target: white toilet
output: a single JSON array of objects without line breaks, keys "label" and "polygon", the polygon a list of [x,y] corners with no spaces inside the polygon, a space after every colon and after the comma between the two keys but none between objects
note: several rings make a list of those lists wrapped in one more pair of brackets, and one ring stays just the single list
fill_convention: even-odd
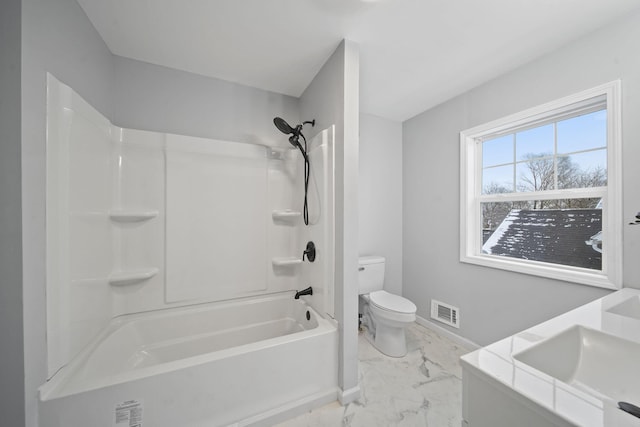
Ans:
[{"label": "white toilet", "polygon": [[359,257],[359,291],[362,301],[362,325],[366,327],[365,336],[377,349],[388,356],[399,357],[406,355],[407,349],[404,328],[416,320],[416,308],[415,304],[403,297],[389,293],[383,290],[385,267],[385,258],[378,256]]}]

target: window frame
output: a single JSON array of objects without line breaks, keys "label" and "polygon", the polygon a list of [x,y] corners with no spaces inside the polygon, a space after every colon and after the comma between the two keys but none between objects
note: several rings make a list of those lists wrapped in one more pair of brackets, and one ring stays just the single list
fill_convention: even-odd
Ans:
[{"label": "window frame", "polygon": [[[609,289],[620,289],[622,282],[622,229],[623,225],[622,210],[621,99],[621,80],[611,82],[477,126],[460,132],[460,262],[478,265]],[[596,102],[604,103],[607,113],[607,187],[563,189],[482,195],[482,141],[490,138],[542,125],[546,122],[556,121],[593,107]],[[602,270],[598,271],[582,268],[486,254],[481,254],[482,216],[481,203],[491,201],[541,200],[561,198],[578,198],[582,197],[602,197],[603,206],[602,219],[603,245]]]}]

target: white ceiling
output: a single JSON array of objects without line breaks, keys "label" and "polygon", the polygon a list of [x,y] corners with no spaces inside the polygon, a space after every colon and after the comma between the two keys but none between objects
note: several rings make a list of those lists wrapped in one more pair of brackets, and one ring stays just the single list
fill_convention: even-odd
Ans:
[{"label": "white ceiling", "polygon": [[360,47],[360,79],[361,112],[402,121],[567,43],[639,8],[640,0],[287,0],[77,0],[114,54],[298,97],[344,37],[357,42]]}]

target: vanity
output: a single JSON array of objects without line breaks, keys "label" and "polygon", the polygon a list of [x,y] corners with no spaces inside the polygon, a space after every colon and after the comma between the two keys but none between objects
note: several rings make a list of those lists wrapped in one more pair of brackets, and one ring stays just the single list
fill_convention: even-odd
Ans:
[{"label": "vanity", "polygon": [[640,427],[640,419],[618,408],[618,402],[622,401],[640,407],[640,289],[623,289],[461,357],[463,376],[462,427]]}]

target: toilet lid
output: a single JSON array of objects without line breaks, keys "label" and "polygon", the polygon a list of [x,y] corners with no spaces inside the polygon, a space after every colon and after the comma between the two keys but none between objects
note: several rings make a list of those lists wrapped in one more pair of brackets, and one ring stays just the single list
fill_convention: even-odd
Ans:
[{"label": "toilet lid", "polygon": [[369,294],[370,301],[380,308],[395,312],[411,314],[416,312],[416,307],[414,303],[403,297],[389,293],[385,291],[376,291]]}]

